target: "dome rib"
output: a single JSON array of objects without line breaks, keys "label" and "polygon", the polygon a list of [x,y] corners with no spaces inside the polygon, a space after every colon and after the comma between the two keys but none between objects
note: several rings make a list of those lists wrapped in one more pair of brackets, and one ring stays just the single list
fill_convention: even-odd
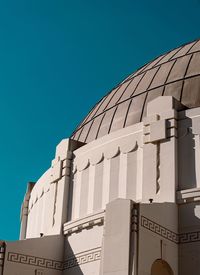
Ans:
[{"label": "dome rib", "polygon": [[197,107],[200,106],[200,40],[196,40],[168,52],[156,58],[152,61],[148,63],[126,78],[106,95],[94,106],[86,117],[76,129],[70,138],[87,143],[109,133],[141,121],[146,114],[146,106],[149,101],[159,96],[172,95],[183,104],[189,108]]}]

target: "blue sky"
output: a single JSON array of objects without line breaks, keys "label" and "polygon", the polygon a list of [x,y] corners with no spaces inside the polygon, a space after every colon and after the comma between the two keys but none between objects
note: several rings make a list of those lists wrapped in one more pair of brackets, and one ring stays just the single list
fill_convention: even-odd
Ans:
[{"label": "blue sky", "polygon": [[1,197],[0,226],[0,239],[11,240],[18,239],[20,208],[28,181],[35,181],[49,166],[54,156],[55,148],[62,138],[68,137],[76,126],[95,103],[99,99],[126,76],[153,58],[175,47],[200,37],[199,24],[200,0],[192,0],[188,1],[172,0],[122,0],[84,0],[69,1],[65,0],[0,0],[0,131],[0,193]]}]

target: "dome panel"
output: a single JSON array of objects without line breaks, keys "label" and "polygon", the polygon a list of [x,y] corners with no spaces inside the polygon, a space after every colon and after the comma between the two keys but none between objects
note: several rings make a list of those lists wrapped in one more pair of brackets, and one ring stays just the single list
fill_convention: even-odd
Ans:
[{"label": "dome panel", "polygon": [[181,80],[182,81],[178,81],[165,85],[164,88],[164,94],[162,95],[167,96],[172,96],[178,100],[179,101],[180,101],[182,88],[183,88],[183,81]]},{"label": "dome panel", "polygon": [[200,51],[200,40],[199,40],[194,43],[194,44],[188,52],[189,53],[193,53],[199,51]]},{"label": "dome panel", "polygon": [[167,83],[166,82],[175,62],[174,60],[169,62],[168,62],[162,65],[155,76],[150,86],[150,89],[152,89],[163,85],[163,83]]},{"label": "dome panel", "polygon": [[110,131],[110,130],[112,123],[113,118],[115,113],[117,109],[117,106],[114,107],[106,111],[105,115],[102,120],[101,126],[98,132],[98,138],[103,136],[109,133]]},{"label": "dome panel", "polygon": [[142,67],[134,73],[129,76],[110,92],[100,100],[76,129],[70,138],[84,142],[89,142],[109,133],[136,123],[140,122],[146,114],[146,109],[147,103],[158,96],[163,96],[172,95],[184,105],[189,108],[198,107],[200,106],[200,40],[196,40],[173,50],[156,58]]},{"label": "dome panel", "polygon": [[186,55],[184,56],[179,58],[175,60],[175,63],[171,70],[167,80],[167,83],[173,82],[175,81],[183,78],[186,72],[188,65],[190,61],[191,56],[190,55]]},{"label": "dome panel", "polygon": [[94,122],[92,126],[92,131],[89,132],[86,142],[88,143],[89,142],[96,139],[97,137],[98,131],[102,122],[102,120],[104,116],[105,112],[104,114],[102,114],[98,116],[93,120]]},{"label": "dome panel", "polygon": [[120,87],[114,89],[110,92],[112,93],[110,93],[106,96],[104,100],[103,99],[99,107],[96,111],[95,116],[99,115],[101,113],[106,109],[107,109],[107,107],[112,99],[119,89]]},{"label": "dome panel", "polygon": [[181,101],[185,103],[185,105],[189,107],[189,108],[198,107],[200,106],[200,76],[195,76],[197,77],[186,79],[184,82],[183,90],[182,95],[182,99]]},{"label": "dome panel", "polygon": [[107,106],[107,110],[108,109],[112,107],[117,104],[120,99],[123,95],[123,93],[125,93],[128,86],[130,85],[131,81],[132,80],[129,80],[120,87],[119,88],[115,94],[114,94],[109,103]]},{"label": "dome panel", "polygon": [[179,47],[179,51],[172,57],[176,59],[176,58],[186,55],[190,50],[196,42],[197,41],[187,44],[184,46],[180,48]]},{"label": "dome panel", "polygon": [[118,129],[119,129],[123,128],[124,124],[124,119],[128,110],[129,105],[129,101],[127,101],[123,102],[124,103],[118,105],[117,108],[113,121],[111,127],[110,131],[112,132]]},{"label": "dome panel", "polygon": [[189,66],[187,72],[187,77],[190,76],[191,76],[195,75],[200,74],[200,65],[199,67],[200,61],[200,52],[196,52],[198,53],[194,53],[189,64]]},{"label": "dome panel", "polygon": [[125,91],[119,101],[120,102],[122,102],[127,99],[131,97],[135,91],[141,80],[144,76],[144,74],[141,74],[137,76],[130,80],[129,83],[128,87],[126,89],[126,93]]},{"label": "dome panel", "polygon": [[133,95],[135,96],[141,93],[147,91],[150,86],[153,80],[156,75],[156,74],[160,68],[161,67],[156,67],[158,68],[154,68],[147,71],[144,76],[142,80],[137,87]]},{"label": "dome panel", "polygon": [[151,101],[157,97],[162,96],[163,91],[163,87],[160,87],[148,92],[146,96],[146,99],[143,107],[143,111],[141,120],[146,116],[147,108],[147,103]]},{"label": "dome panel", "polygon": [[126,116],[124,120],[124,126],[126,127],[134,124],[140,121],[142,115],[143,107],[146,95],[147,94],[143,93],[138,96],[132,98],[134,99],[128,101],[130,101],[130,106],[127,112]]}]

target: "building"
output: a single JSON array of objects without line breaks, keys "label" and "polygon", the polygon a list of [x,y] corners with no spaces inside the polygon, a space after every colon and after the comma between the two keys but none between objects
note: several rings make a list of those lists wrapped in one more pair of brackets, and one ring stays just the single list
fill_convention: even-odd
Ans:
[{"label": "building", "polygon": [[56,149],[55,157],[50,167],[37,182],[28,184],[21,211],[21,233],[19,242],[0,242],[0,275],[141,275],[200,275],[200,39],[173,50],[153,60],[128,77],[97,103],[69,139],[62,140]]}]

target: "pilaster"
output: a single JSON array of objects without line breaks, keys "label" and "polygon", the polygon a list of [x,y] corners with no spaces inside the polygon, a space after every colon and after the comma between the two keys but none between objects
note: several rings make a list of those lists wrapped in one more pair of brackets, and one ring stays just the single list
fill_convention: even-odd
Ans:
[{"label": "pilaster", "polygon": [[27,223],[28,217],[28,208],[30,196],[32,190],[35,184],[34,182],[29,182],[27,185],[27,190],[25,195],[24,200],[21,207],[21,214],[20,218],[21,222],[20,235],[20,240],[22,240],[26,238]]},{"label": "pilaster", "polygon": [[60,142],[56,148],[55,158],[52,162],[51,171],[51,187],[53,184],[54,188],[53,213],[52,222],[52,228],[50,234],[61,234],[62,230],[63,223],[67,221],[68,198],[70,179],[71,181],[71,174],[73,155],[73,151],[83,145],[83,143],[68,139],[65,139]]},{"label": "pilaster", "polygon": [[2,241],[0,241],[0,275],[3,275],[4,259],[5,257],[5,243]]},{"label": "pilaster", "polygon": [[101,261],[102,273],[104,275],[128,275],[130,271],[130,247],[131,225],[131,216],[132,210],[131,212],[132,205],[131,200],[123,199],[117,199],[107,204],[106,208],[105,217],[105,223],[103,243],[104,244]]},{"label": "pilaster", "polygon": [[178,173],[177,164],[177,112],[185,107],[171,96],[162,96],[148,103],[147,108],[147,117],[145,117],[143,121],[144,127],[144,136],[143,159],[144,163],[143,170],[143,202],[152,201],[158,202],[161,201],[175,202],[176,197],[175,193],[178,185],[177,178]]}]

